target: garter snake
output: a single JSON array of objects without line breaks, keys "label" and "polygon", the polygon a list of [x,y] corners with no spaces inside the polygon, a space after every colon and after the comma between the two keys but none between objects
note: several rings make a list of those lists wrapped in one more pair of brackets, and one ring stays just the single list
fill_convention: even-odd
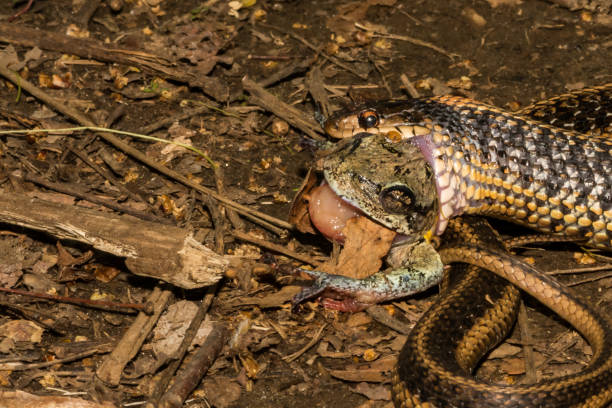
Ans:
[{"label": "garter snake", "polygon": [[[394,401],[398,407],[571,407],[604,407],[612,401],[612,333],[609,323],[564,287],[508,253],[498,237],[478,219],[457,216],[464,214],[485,215],[505,219],[545,232],[582,239],[591,246],[612,250],[612,138],[609,134],[612,120],[612,84],[568,94],[536,104],[517,113],[512,113],[464,98],[448,96],[375,104],[330,118],[326,125],[327,132],[334,137],[362,139],[381,136],[390,144],[410,143],[418,147],[424,161],[433,170],[438,198],[438,218],[431,226],[433,234],[444,235],[440,254],[444,263],[463,262],[476,266],[468,268],[465,276],[417,324],[400,356],[394,379]],[[507,386],[490,385],[475,380],[468,376],[484,352],[502,338],[511,326],[516,308],[516,291],[501,280],[485,275],[477,267],[495,272],[535,297],[562,317],[585,336],[593,349],[592,363],[582,372],[533,385]],[[354,183],[336,183],[335,168],[326,172],[326,177],[337,193],[355,203]],[[397,227],[398,220],[390,219],[383,209],[373,207],[365,213],[389,228]],[[414,201],[413,191],[391,183],[402,202]],[[422,233],[422,225],[413,225],[406,216],[403,233]],[[369,186],[365,192],[373,202],[381,200],[381,190]],[[363,142],[353,142],[352,150]],[[369,185],[363,179],[359,185]]]}]

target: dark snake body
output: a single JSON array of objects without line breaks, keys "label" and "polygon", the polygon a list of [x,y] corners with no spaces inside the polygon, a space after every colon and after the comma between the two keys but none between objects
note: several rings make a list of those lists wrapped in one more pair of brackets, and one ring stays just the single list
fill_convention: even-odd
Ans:
[{"label": "dark snake body", "polygon": [[[333,136],[347,137],[362,132],[385,135],[390,139],[417,144],[434,170],[440,199],[439,220],[434,232],[440,235],[451,217],[463,214],[481,214],[505,219],[542,231],[586,238],[591,246],[612,248],[612,138],[609,133],[612,121],[612,84],[568,95],[537,104],[516,114],[460,97],[446,96],[375,104],[355,113],[327,121],[326,130]],[[376,118],[376,126],[364,126],[374,114]],[[541,121],[553,122],[555,126]]]},{"label": "dark snake body", "polygon": [[[465,269],[464,275],[418,322],[401,352],[394,377],[393,396],[397,407],[605,407],[612,402],[612,330],[608,321],[601,317],[567,288],[508,253],[502,241],[483,220],[460,214],[483,214],[506,219],[545,232],[582,239],[592,246],[612,250],[612,138],[609,133],[612,121],[612,88],[611,84],[562,96],[536,104],[515,114],[459,97],[428,98],[374,105],[334,118],[327,123],[327,131],[335,137],[367,137],[363,133],[383,135],[391,142],[416,144],[435,173],[441,209],[433,232],[443,233],[440,254],[444,263],[462,262],[473,265]],[[528,292],[566,320],[588,339],[594,354],[590,365],[581,372],[532,385],[502,386],[476,381],[469,375],[482,356],[506,335],[513,323],[518,304],[518,292],[508,281]],[[384,214],[368,214],[386,226]],[[480,268],[494,272],[498,277],[487,273]],[[404,233],[412,227],[403,225]]]}]

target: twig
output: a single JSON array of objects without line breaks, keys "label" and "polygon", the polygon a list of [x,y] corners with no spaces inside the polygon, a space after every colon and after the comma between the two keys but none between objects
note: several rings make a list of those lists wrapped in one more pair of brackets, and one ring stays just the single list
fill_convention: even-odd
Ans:
[{"label": "twig", "polygon": [[287,256],[300,261],[314,266],[319,264],[311,258],[311,257],[294,252],[281,245],[275,244],[266,240],[255,237],[247,233],[242,232],[234,229],[231,233],[233,236],[239,239],[273,251]]},{"label": "twig", "polygon": [[92,203],[101,205],[106,207],[144,220],[162,223],[168,223],[168,221],[164,219],[145,212],[135,210],[127,206],[119,204],[114,201],[105,200],[84,192],[74,186],[66,184],[53,183],[41,177],[36,176],[29,174],[24,175],[24,180],[32,182],[42,186],[46,188],[76,197],[80,199],[88,201]]},{"label": "twig", "polygon": [[37,378],[43,377],[49,375],[56,377],[61,377],[66,376],[75,377],[83,381],[91,380],[94,374],[90,371],[74,370],[71,371],[65,370],[60,371],[56,370],[44,370],[18,380],[15,389],[23,389],[28,386],[31,382]]},{"label": "twig", "polygon": [[379,75],[381,80],[383,84],[383,88],[387,91],[387,94],[389,98],[393,98],[393,92],[390,87],[380,66],[374,59],[372,59],[370,54],[368,52],[368,56],[370,60],[371,65],[372,64]]},{"label": "twig", "polygon": [[187,398],[200,382],[202,378],[215,361],[222,350],[228,338],[228,331],[224,324],[219,323],[214,325],[212,330],[207,337],[203,345],[199,348],[185,368],[181,377],[177,378],[175,382],[165,395],[160,399],[158,408],[175,408],[182,407],[184,402]]},{"label": "twig", "polygon": [[574,274],[578,274],[582,273],[602,271],[612,269],[612,264],[607,264],[603,265],[581,268],[558,269],[545,272],[545,274],[552,275]]},{"label": "twig", "polygon": [[443,49],[435,45],[428,42],[417,39],[412,37],[399,35],[388,34],[382,35],[384,34],[376,34],[372,37],[386,38],[409,42],[415,45],[426,47],[431,49],[446,56],[450,59],[453,60],[458,57],[460,57],[459,55],[454,53],[450,53]]},{"label": "twig", "polygon": [[529,329],[529,324],[525,307],[523,302],[521,300],[518,317],[518,320],[520,328],[521,341],[525,343],[522,348],[525,360],[525,375],[524,382],[527,384],[533,384],[537,381],[535,364],[533,347],[529,345],[532,341],[532,338]]},{"label": "twig", "polygon": [[324,88],[323,75],[318,65],[312,67],[306,76],[305,84],[308,91],[320,109],[320,113],[325,117],[328,117],[330,112],[330,106],[329,97]]},{"label": "twig", "polygon": [[420,26],[424,24],[419,20],[410,14],[398,7],[397,10],[400,13],[406,16],[407,17],[417,25]]},{"label": "twig", "polygon": [[292,354],[282,357],[283,360],[289,363],[297,359],[315,344],[319,341],[322,336],[323,331],[327,326],[327,322],[319,328],[313,337],[304,347]]},{"label": "twig", "polygon": [[83,306],[92,307],[109,311],[121,311],[117,309],[131,309],[143,311],[144,313],[149,314],[152,312],[152,304],[146,304],[120,303],[113,302],[94,300],[82,298],[78,298],[35,292],[0,287],[0,292],[3,292],[44,299]]},{"label": "twig", "polygon": [[377,305],[369,307],[364,311],[380,323],[402,334],[407,335],[409,334],[414,326],[414,324],[407,324],[391,316],[384,307]]},{"label": "twig", "polygon": [[[373,37],[393,39],[412,43],[412,44],[424,47],[429,48],[448,57],[449,59],[453,60],[457,57],[461,57],[459,55],[454,53],[450,53],[443,49],[433,44],[413,37],[391,34],[375,33]],[[365,26],[356,22],[355,26],[360,29],[366,31],[373,31]]]},{"label": "twig", "polygon": [[18,18],[22,15],[26,13],[31,7],[33,3],[33,0],[29,0],[27,4],[20,10],[9,18],[8,21],[9,23],[12,22]]},{"label": "twig", "polygon": [[[224,241],[223,243],[224,226],[220,218],[215,224],[217,253],[222,254],[224,253]],[[245,228],[244,222],[240,219],[237,213],[231,207],[227,206],[225,208],[227,217],[235,228],[239,230],[244,230]],[[222,168],[218,166],[213,169],[218,194],[225,194],[224,177]],[[275,231],[280,235],[282,235],[282,231]],[[213,206],[209,206],[210,209]],[[269,226],[275,228],[277,227]]]},{"label": "twig", "polygon": [[284,67],[268,77],[259,81],[258,80],[259,85],[265,88],[270,86],[290,76],[303,72],[309,68],[316,59],[316,56],[307,59],[295,61],[295,62]]},{"label": "twig", "polygon": [[285,55],[257,55],[249,54],[248,56],[247,54],[247,59],[255,60],[268,61],[281,61],[292,60],[300,57],[295,56]]},{"label": "twig", "polygon": [[265,24],[262,24],[262,26],[278,31],[282,33],[290,36],[299,41],[318,54],[323,58],[334,64],[364,80],[368,80],[368,75],[360,73],[355,70],[351,67],[343,63],[335,57],[329,56],[302,37],[292,32],[286,31],[278,27],[273,26]]},{"label": "twig", "polygon": [[125,185],[120,182],[108,171],[101,167],[97,164],[89,159],[89,158],[85,153],[71,145],[69,145],[68,148],[70,152],[74,154],[80,159],[87,165],[107,180],[114,186],[122,192],[135,201],[148,202],[138,194],[134,193],[128,189]]},{"label": "twig", "polygon": [[110,345],[105,344],[86,351],[69,356],[62,359],[58,359],[50,361],[39,363],[15,365],[11,363],[7,363],[0,365],[0,371],[23,371],[27,370],[44,368],[53,366],[57,364],[61,364],[70,362],[82,359],[91,356],[91,355],[108,353],[110,350]]},{"label": "twig", "polygon": [[247,77],[242,79],[243,88],[251,94],[251,99],[253,103],[260,106],[286,121],[295,127],[301,130],[312,138],[319,141],[324,140],[320,127],[312,120],[308,118],[299,110],[281,101],[281,100]]},{"label": "twig", "polygon": [[407,74],[401,74],[400,76],[400,80],[408,93],[412,98],[419,98],[420,96],[419,92],[409,80],[406,75]]},{"label": "twig", "polygon": [[89,21],[98,8],[102,0],[89,0],[86,2],[82,3],[81,7],[75,14],[74,20],[81,28],[86,29]]},{"label": "twig", "polygon": [[174,123],[178,121],[187,119],[197,115],[201,114],[210,110],[209,106],[204,105],[191,110],[172,117],[164,118],[156,122],[150,124],[139,129],[139,132],[145,134],[149,134],[161,128]]},{"label": "twig", "polygon": [[580,336],[578,333],[569,331],[560,335],[547,347],[541,350],[541,353],[549,356],[537,366],[536,369],[540,369],[548,365],[554,360],[560,360],[560,356],[564,356],[565,360],[573,360],[573,362],[578,362],[574,359],[568,357],[567,352],[570,349],[577,343]]},{"label": "twig", "polygon": [[33,321],[40,326],[45,328],[52,332],[62,336],[71,336],[68,331],[61,329],[56,314],[48,313],[44,313],[40,310],[23,306],[13,303],[0,302],[0,306],[6,311],[12,310],[19,313],[29,320]]},{"label": "twig", "polygon": [[599,280],[609,278],[607,277],[612,277],[612,272],[604,274],[602,274],[598,275],[578,281],[567,284],[567,286],[577,286],[583,284],[588,283]]},{"label": "twig", "polygon": [[115,347],[111,354],[107,356],[96,371],[97,377],[107,384],[118,386],[120,380],[122,371],[125,366],[137,353],[152,329],[155,325],[169,300],[172,294],[167,290],[162,290],[157,286],[151,294],[148,300],[153,306],[154,313],[150,316],[140,313]]}]

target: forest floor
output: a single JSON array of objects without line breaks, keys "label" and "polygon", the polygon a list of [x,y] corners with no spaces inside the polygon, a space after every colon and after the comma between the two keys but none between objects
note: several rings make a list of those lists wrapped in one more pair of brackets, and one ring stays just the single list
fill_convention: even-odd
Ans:
[{"label": "forest floor", "polygon": [[[168,379],[177,385],[167,396],[189,407],[390,407],[390,373],[409,329],[437,296],[436,290],[353,315],[325,309],[315,300],[292,310],[291,299],[309,281],[272,270],[266,259],[293,266],[314,265],[328,258],[335,248],[319,235],[296,232],[287,221],[292,200],[314,160],[315,142],[326,137],[315,119],[365,100],[408,97],[407,81],[423,96],[450,94],[463,95],[510,111],[568,91],[612,82],[612,15],[604,0],[571,9],[540,0],[403,1],[399,0],[237,0],[96,0],[36,0],[26,11],[26,0],[0,3],[0,131],[37,130],[29,133],[0,133],[0,394],[0,407],[55,402],[78,405],[79,398],[108,406],[130,406],[159,401]],[[591,350],[581,336],[532,299],[525,298],[527,317],[502,346],[482,364],[476,375],[488,381],[511,385],[528,381],[522,344],[531,344],[535,380],[581,370],[589,362]],[[552,272],[600,310],[612,309],[612,278],[609,265],[572,244],[522,250],[542,270]],[[185,331],[198,311],[205,319],[195,341],[213,362],[202,382],[192,367],[175,370],[173,362]],[[189,237],[211,249],[209,270],[184,268],[175,262],[176,247]],[[190,349],[185,360],[203,368],[206,358]],[[193,277],[196,269],[219,282],[211,287]],[[504,235],[521,233],[508,224],[495,224]],[[391,328],[380,318],[381,312],[397,324]],[[139,259],[130,259],[131,250],[142,251]],[[92,127],[106,128],[127,133],[109,133]],[[192,146],[197,152],[166,141]],[[155,314],[142,313],[143,303]],[[60,296],[44,299],[33,293]]]}]

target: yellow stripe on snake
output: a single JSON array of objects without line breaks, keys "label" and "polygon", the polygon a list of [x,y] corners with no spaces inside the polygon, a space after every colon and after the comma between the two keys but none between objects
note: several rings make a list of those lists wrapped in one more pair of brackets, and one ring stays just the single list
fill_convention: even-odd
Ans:
[{"label": "yellow stripe on snake", "polygon": [[[393,386],[394,401],[397,407],[606,407],[612,400],[612,330],[608,322],[570,290],[509,253],[505,244],[479,215],[504,219],[544,232],[612,251],[612,84],[563,95],[513,113],[464,98],[448,96],[378,103],[330,118],[325,125],[329,135],[344,139],[321,160],[326,180],[335,193],[379,223],[408,236],[410,242],[428,232],[442,236],[442,245],[438,252],[444,264],[458,262],[472,265],[422,318],[412,332],[400,356]],[[506,386],[483,383],[469,376],[482,356],[505,336],[513,324],[519,295],[513,285],[527,292],[571,324],[586,338],[593,350],[593,359],[584,371],[531,385]],[[378,291],[377,300],[424,289],[438,282],[440,276],[428,274],[437,268],[406,263],[402,273],[392,272],[381,280],[404,288],[387,296],[372,278],[366,286]],[[322,292],[323,286],[341,293],[349,293],[349,284],[315,273],[317,288],[300,299]],[[361,289],[353,291],[357,299],[372,299],[361,295]]]}]

